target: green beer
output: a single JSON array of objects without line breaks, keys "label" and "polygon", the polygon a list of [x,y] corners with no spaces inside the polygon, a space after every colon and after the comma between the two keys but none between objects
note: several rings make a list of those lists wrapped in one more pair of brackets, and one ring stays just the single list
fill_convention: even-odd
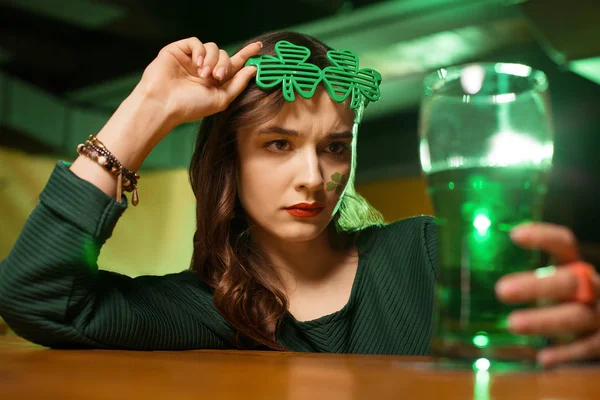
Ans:
[{"label": "green beer", "polygon": [[436,337],[433,344],[434,352],[437,356],[474,361],[482,357],[494,360],[535,360],[535,351],[543,342],[542,338],[515,335],[507,331],[507,318],[510,312],[519,307],[504,304],[498,301],[495,295],[495,284],[501,276],[515,272],[531,270],[539,266],[539,252],[520,248],[510,240],[509,230],[522,222],[541,219],[543,197],[546,191],[546,171],[541,168],[512,166],[508,167],[489,167],[459,168],[432,173],[427,176],[429,193],[436,211],[439,239]]},{"label": "green beer", "polygon": [[496,298],[495,285],[502,276],[515,272],[530,271],[539,266],[539,252],[521,248],[511,241],[510,230],[521,223],[540,220],[547,176],[551,169],[554,146],[548,94],[548,80],[544,73],[522,64],[490,63],[478,63],[441,69],[425,77],[419,128],[421,166],[426,178],[438,226],[438,275],[432,355],[443,366],[472,366],[478,370],[519,370],[534,367],[537,350],[546,342],[543,338],[512,334],[508,330],[507,318],[514,309],[528,305],[505,305]]}]

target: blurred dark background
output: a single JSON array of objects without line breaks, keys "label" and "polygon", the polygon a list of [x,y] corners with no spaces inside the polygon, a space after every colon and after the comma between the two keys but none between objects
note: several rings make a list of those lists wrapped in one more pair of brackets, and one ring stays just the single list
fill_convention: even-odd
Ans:
[{"label": "blurred dark background", "polygon": [[[231,52],[242,42],[265,31],[290,29],[314,35],[335,48],[351,48],[360,56],[361,66],[379,69],[383,74],[382,100],[370,106],[360,131],[358,183],[419,176],[417,121],[422,78],[429,72],[440,67],[475,61],[500,61],[524,63],[545,71],[549,76],[556,134],[555,145],[555,164],[547,200],[546,219],[572,227],[590,258],[600,259],[600,191],[598,183],[600,137],[600,3],[596,0],[540,0],[518,1],[492,0],[283,0],[249,1],[143,0],[0,0],[0,146],[19,149],[28,153],[73,158],[75,145],[88,134],[98,130],[139,79],[143,69],[166,43],[194,35],[204,41],[214,41]],[[191,153],[195,124],[189,124],[160,144],[142,167],[146,169],[185,168]]]}]

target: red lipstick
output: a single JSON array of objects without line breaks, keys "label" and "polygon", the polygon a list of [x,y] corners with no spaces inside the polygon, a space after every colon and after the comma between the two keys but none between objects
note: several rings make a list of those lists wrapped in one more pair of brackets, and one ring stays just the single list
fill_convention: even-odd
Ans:
[{"label": "red lipstick", "polygon": [[322,212],[325,207],[322,203],[316,202],[311,203],[299,203],[289,207],[285,208],[288,213],[296,217],[301,218],[309,218],[314,217],[318,215]]}]

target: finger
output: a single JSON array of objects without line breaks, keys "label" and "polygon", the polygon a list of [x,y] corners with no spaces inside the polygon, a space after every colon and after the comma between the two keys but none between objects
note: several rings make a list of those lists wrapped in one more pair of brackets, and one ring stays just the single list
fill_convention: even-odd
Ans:
[{"label": "finger", "polygon": [[511,232],[511,237],[515,243],[525,248],[538,249],[544,250],[553,256],[557,264],[561,264],[571,262],[578,260],[580,256],[576,238],[572,231],[565,227],[557,225],[545,223],[529,223],[514,228]]},{"label": "finger", "polygon": [[206,51],[203,43],[196,37],[191,37],[186,39],[181,40],[174,43],[177,46],[186,54],[191,56],[192,63],[198,68],[202,66],[203,61]]},{"label": "finger", "polygon": [[201,78],[208,78],[212,74],[213,70],[217,63],[219,59],[219,49],[217,45],[212,42],[203,44],[206,50],[206,55],[205,55],[202,69],[200,75]]},{"label": "finger", "polygon": [[584,338],[579,339],[567,344],[551,347],[542,350],[537,354],[538,362],[545,367],[550,367],[562,363],[587,360],[598,358],[600,354],[600,331],[598,331],[593,334]]},{"label": "finger", "polygon": [[594,308],[578,303],[565,303],[549,307],[518,310],[511,313],[509,317],[509,330],[515,333],[520,334],[546,335],[553,336],[576,333],[579,334],[594,331],[600,327],[600,319],[597,312]]},{"label": "finger", "polygon": [[221,49],[219,52],[219,58],[216,66],[213,71],[213,77],[219,81],[223,81],[230,76],[228,75],[232,69],[230,59],[226,51]]},{"label": "finger", "polygon": [[566,301],[571,299],[576,293],[578,286],[578,282],[576,277],[568,268],[560,267],[554,269],[552,273],[548,274],[547,273],[541,274],[537,272],[545,269],[539,269],[535,271],[520,272],[506,275],[499,279],[495,287],[498,298],[505,303],[520,303],[549,300],[558,301]]},{"label": "finger", "polygon": [[192,60],[196,65],[198,69],[202,68],[206,54],[206,49],[204,45],[199,39],[195,38],[193,39],[196,39],[192,44],[193,47]]},{"label": "finger", "polygon": [[184,39],[172,43],[164,47],[162,51],[167,51],[174,55],[185,69],[192,75],[196,75],[198,66],[199,59],[205,55],[205,49],[203,44],[197,37],[192,37]]},{"label": "finger", "polygon": [[244,67],[245,63],[249,58],[253,56],[258,55],[263,46],[261,42],[255,42],[246,46],[239,51],[233,56],[231,57],[231,61],[233,69],[232,73],[236,73]]},{"label": "finger", "polygon": [[248,66],[239,71],[232,79],[223,86],[224,93],[225,95],[222,102],[222,106],[225,107],[243,91],[247,87],[248,83],[256,73],[256,68],[252,66]]}]

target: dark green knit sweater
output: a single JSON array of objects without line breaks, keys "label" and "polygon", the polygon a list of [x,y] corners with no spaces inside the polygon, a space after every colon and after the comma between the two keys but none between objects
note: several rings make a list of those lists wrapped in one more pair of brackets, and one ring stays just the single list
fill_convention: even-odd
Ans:
[{"label": "dark green knit sweater", "polygon": [[[135,278],[97,269],[97,258],[102,246],[112,233],[114,226],[126,207],[70,172],[66,164],[59,162],[40,197],[40,203],[31,214],[9,256],[0,263],[0,314],[14,331],[28,340],[54,348],[108,348],[150,350],[215,348],[234,348],[235,331],[214,307],[210,288],[193,272],[189,270],[164,276],[143,276]],[[382,227],[368,229],[359,235],[359,265],[349,301],[340,311],[308,322],[298,322],[288,313],[278,335],[278,341],[288,349],[298,351],[348,353],[423,355],[430,351],[436,256],[435,227],[430,217],[413,217]]]}]

